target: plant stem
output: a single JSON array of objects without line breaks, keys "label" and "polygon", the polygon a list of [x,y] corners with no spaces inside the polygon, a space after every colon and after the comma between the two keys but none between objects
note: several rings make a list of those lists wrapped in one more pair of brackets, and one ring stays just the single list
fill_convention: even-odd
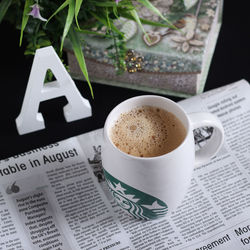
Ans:
[{"label": "plant stem", "polygon": [[115,51],[115,55],[116,59],[114,60],[116,60],[118,69],[122,68],[121,67],[119,57],[119,53],[117,45],[116,38],[113,31],[112,32],[112,28],[110,31],[111,31],[113,38]]},{"label": "plant stem", "polygon": [[199,0],[199,2],[196,10],[195,17],[197,18],[199,13],[202,1],[203,0]]}]

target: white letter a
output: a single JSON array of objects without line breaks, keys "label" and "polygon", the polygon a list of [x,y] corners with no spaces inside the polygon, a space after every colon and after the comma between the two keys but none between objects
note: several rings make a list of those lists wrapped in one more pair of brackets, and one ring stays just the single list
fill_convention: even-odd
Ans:
[{"label": "white letter a", "polygon": [[[64,106],[63,110],[66,121],[68,122],[92,116],[91,107],[88,100],[82,97],[75,85],[74,82],[65,68],[52,46],[43,48],[39,49],[36,52],[33,63],[21,111],[16,120],[17,129],[19,134],[24,134],[43,129],[45,128],[44,120],[42,114],[38,112],[40,102],[62,96],[66,97],[68,104]],[[44,80],[48,69],[52,71],[57,81],[55,81],[44,84]]]}]

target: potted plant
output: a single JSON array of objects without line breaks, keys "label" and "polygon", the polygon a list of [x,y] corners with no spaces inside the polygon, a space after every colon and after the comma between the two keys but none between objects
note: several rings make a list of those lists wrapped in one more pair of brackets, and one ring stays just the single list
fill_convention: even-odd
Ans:
[{"label": "potted plant", "polygon": [[[113,44],[110,48],[112,51],[111,55],[114,60],[114,64],[118,72],[125,70],[126,45],[124,37],[124,33],[119,30],[116,25],[116,21],[121,17],[134,20],[144,32],[143,24],[155,25],[175,28],[149,0],[139,0],[135,1],[129,0],[69,0],[61,1],[39,0],[2,0],[0,4],[0,21],[5,20],[14,24],[16,28],[20,30],[20,38],[19,45],[22,46],[24,37],[27,41],[25,55],[34,55],[36,49],[52,45],[63,61],[63,49],[66,38],[70,43],[81,70],[89,86],[92,96],[93,92],[89,78],[82,48],[85,44],[80,34],[86,34],[105,37],[113,40]],[[137,11],[137,5],[143,5],[151,11],[160,16],[163,22],[155,22],[140,18]]]}]

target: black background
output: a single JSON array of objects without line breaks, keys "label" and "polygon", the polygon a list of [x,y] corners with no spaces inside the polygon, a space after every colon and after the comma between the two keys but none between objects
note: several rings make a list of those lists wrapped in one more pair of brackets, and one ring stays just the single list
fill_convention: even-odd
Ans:
[{"label": "black background", "polygon": [[[18,46],[19,38],[19,33],[4,21],[0,26],[0,60],[1,62],[0,73],[0,159],[1,159],[58,141],[93,130],[98,128],[102,128],[106,117],[113,107],[122,101],[130,97],[149,93],[133,90],[92,83],[95,96],[94,100],[91,99],[90,93],[86,83],[81,81],[76,81],[76,84],[81,94],[90,101],[92,108],[92,117],[68,123],[64,119],[62,108],[67,102],[64,97],[57,98],[40,104],[39,109],[42,113],[45,121],[46,129],[20,136],[17,132],[15,122],[16,118],[20,112],[32,64],[32,58],[28,58],[23,55],[24,48]],[[222,25],[206,83],[205,91],[237,81],[244,78],[250,82],[250,38],[249,34],[250,28],[248,1],[234,1],[226,0],[224,4]],[[166,96],[175,101],[179,101],[181,98]]]}]

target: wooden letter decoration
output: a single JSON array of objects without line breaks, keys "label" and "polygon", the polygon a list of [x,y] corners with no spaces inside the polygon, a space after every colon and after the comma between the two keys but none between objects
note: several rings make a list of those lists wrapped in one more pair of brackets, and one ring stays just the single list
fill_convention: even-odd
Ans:
[{"label": "wooden letter decoration", "polygon": [[[66,97],[68,104],[64,106],[63,110],[66,121],[69,122],[88,117],[92,115],[91,107],[89,101],[81,96],[74,82],[65,68],[52,46],[42,48],[37,50],[34,59],[29,79],[20,114],[16,119],[16,124],[18,132],[20,135],[43,129],[45,128],[44,120],[42,114],[38,112],[40,102],[62,96]],[[57,80],[44,84],[44,80],[48,69],[50,69]]]}]

